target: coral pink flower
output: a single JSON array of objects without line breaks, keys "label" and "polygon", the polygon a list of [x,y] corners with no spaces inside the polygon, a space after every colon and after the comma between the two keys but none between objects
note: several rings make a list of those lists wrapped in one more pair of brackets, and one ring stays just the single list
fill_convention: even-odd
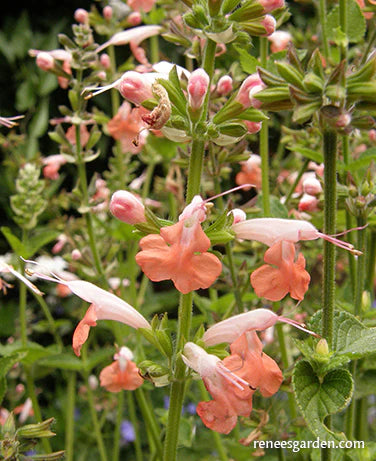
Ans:
[{"label": "coral pink flower", "polygon": [[143,384],[143,380],[138,371],[137,365],[132,361],[133,355],[131,351],[126,347],[122,347],[118,353],[114,357],[115,361],[110,365],[104,368],[101,372],[99,377],[101,386],[106,388],[109,392],[119,392],[122,390],[135,390]]},{"label": "coral pink flower", "polygon": [[39,68],[44,71],[48,71],[53,69],[55,65],[55,61],[53,57],[47,52],[40,52],[36,57],[36,63]]},{"label": "coral pink flower", "polygon": [[251,154],[251,155],[247,161],[241,163],[241,172],[237,173],[236,178],[235,176],[235,181],[237,185],[249,184],[253,184],[256,188],[261,188],[261,184],[262,180],[261,175],[261,157],[255,154]]},{"label": "coral pink flower", "polygon": [[214,355],[206,353],[205,350],[193,343],[188,342],[184,348],[182,358],[186,365],[196,371],[201,377],[213,400],[199,403],[196,410],[205,425],[209,428],[218,432],[228,434],[236,425],[238,416],[249,416],[252,410],[252,398],[254,391],[249,386],[248,382],[237,376],[237,374],[228,369],[220,359]]},{"label": "coral pink flower", "polygon": [[126,31],[119,32],[112,36],[111,39],[104,43],[96,49],[97,54],[98,53],[110,45],[123,45],[128,44],[132,42],[136,45],[140,44],[144,40],[152,36],[157,35],[162,31],[162,27],[157,25],[146,25],[124,30]]},{"label": "coral pink flower", "polygon": [[310,282],[310,276],[305,269],[305,257],[300,253],[295,263],[295,247],[293,243],[285,241],[280,241],[272,246],[265,252],[264,259],[266,264],[255,270],[251,275],[251,283],[258,297],[264,297],[271,301],[278,301],[285,297],[287,293],[290,293],[291,297],[298,300],[302,300]]},{"label": "coral pink flower", "polygon": [[278,322],[286,323],[315,336],[318,336],[311,331],[306,329],[303,323],[301,324],[294,320],[281,316],[279,316],[269,309],[260,308],[236,315],[215,324],[208,329],[204,334],[202,338],[206,346],[211,346],[222,343],[234,343],[244,333],[251,331],[262,331],[274,326]]},{"label": "coral pink flower", "polygon": [[136,26],[140,24],[142,21],[142,17],[140,13],[135,11],[131,13],[130,13],[128,17],[127,18],[128,23],[132,26]]},{"label": "coral pink flower", "polygon": [[[237,95],[235,100],[241,103],[245,109],[249,108],[252,104],[250,97],[250,91],[255,88],[257,88],[257,91],[261,91],[265,86],[265,85],[262,81],[257,73],[250,75],[245,79],[240,87]],[[253,91],[252,96],[255,94]]]},{"label": "coral pink flower", "polygon": [[286,31],[275,31],[275,32],[268,36],[268,39],[271,43],[271,51],[274,53],[285,50],[290,42],[292,41],[292,37],[290,33]]},{"label": "coral pink flower", "polygon": [[300,199],[298,206],[298,210],[301,212],[312,212],[319,211],[319,206],[318,208],[319,200],[315,196],[305,193],[304,193],[302,197]]},{"label": "coral pink flower", "polygon": [[[132,109],[130,104],[128,102],[124,102],[119,109],[117,114],[108,122],[107,127],[110,135],[121,143],[122,152],[129,152],[135,154],[140,152],[145,144],[147,135],[148,133],[142,120],[142,116],[148,113],[148,111],[141,107]],[[137,138],[137,145],[135,145],[133,141]]]},{"label": "coral pink flower", "polygon": [[284,4],[284,0],[259,0],[259,2],[262,6],[264,8],[264,12],[267,13],[268,13],[276,9],[283,8],[285,3]]},{"label": "coral pink flower", "polygon": [[[48,276],[42,273],[29,271],[34,275],[42,279],[65,285],[71,290],[73,294],[90,303],[90,305],[84,317],[77,326],[73,335],[73,350],[78,357],[82,346],[86,341],[89,334],[90,328],[96,326],[98,320],[114,320],[126,324],[135,329],[142,328],[152,328],[145,318],[133,307],[115,295],[102,289],[91,283],[81,280],[74,280],[70,281],[64,280],[54,274]],[[30,263],[38,264],[32,261],[26,261]]]},{"label": "coral pink flower", "polygon": [[246,126],[248,130],[248,133],[253,134],[257,133],[261,130],[262,126],[262,122],[254,122],[243,120],[243,122]]},{"label": "coral pink flower", "polygon": [[[85,147],[89,139],[90,135],[86,125],[81,124],[80,127],[80,143],[82,147]],[[66,133],[66,137],[69,142],[73,145],[77,144],[76,143],[76,125],[71,125],[73,126],[69,127]]]},{"label": "coral pink flower", "polygon": [[44,167],[43,168],[43,176],[48,179],[55,180],[59,178],[59,171],[60,167],[66,163],[68,162],[64,156],[60,154],[55,154],[57,155],[53,155],[43,158],[42,162],[43,162]]},{"label": "coral pink flower", "polygon": [[124,222],[132,225],[137,223],[146,222],[144,205],[142,203],[135,195],[127,191],[120,190],[115,192],[112,196],[110,203],[110,210],[113,215],[120,220]]},{"label": "coral pink flower", "polygon": [[210,246],[210,241],[202,229],[200,223],[206,218],[201,197],[196,196],[179,217],[179,222],[171,226],[161,228],[159,235],[151,234],[140,240],[141,251],[136,256],[136,261],[148,278],[153,281],[172,280],[176,288],[184,294],[197,289],[210,287],[221,273],[222,265],[218,258],[207,251]]},{"label": "coral pink flower", "polygon": [[157,0],[128,0],[127,4],[128,4],[131,9],[135,11],[142,11],[146,13],[151,11],[156,1]]},{"label": "coral pink flower", "polygon": [[[62,61],[62,68],[67,74],[71,75],[72,72],[70,62],[71,64],[72,57],[71,53],[65,50],[59,49],[48,51],[44,51],[33,49],[29,49],[29,55],[38,59],[39,53],[46,53],[50,55],[54,60]],[[58,82],[61,88],[66,89],[68,86],[69,81],[68,78],[62,76],[58,76]],[[43,58],[44,66],[46,63],[46,57]],[[50,70],[54,67],[51,68],[49,63]]]},{"label": "coral pink flower", "polygon": [[300,220],[273,218],[258,218],[243,221],[233,225],[232,228],[238,238],[242,239],[255,240],[270,246],[284,240],[290,242],[297,242],[301,240],[314,240],[321,238],[355,254],[362,254],[358,250],[354,249],[354,246],[344,241],[339,240],[333,236],[327,235],[320,232],[309,221]]}]

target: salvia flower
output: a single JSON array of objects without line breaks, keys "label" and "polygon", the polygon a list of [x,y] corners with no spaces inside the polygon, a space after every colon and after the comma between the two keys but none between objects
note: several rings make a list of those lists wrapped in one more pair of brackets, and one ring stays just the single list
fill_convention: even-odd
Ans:
[{"label": "salvia flower", "polygon": [[42,162],[44,166],[43,169],[43,176],[48,179],[55,180],[59,178],[59,173],[60,167],[66,163],[67,163],[67,161],[65,157],[61,154],[56,154],[43,158]]},{"label": "salvia flower", "polygon": [[261,181],[262,183],[261,174],[261,157],[256,154],[251,154],[248,160],[241,162],[241,171],[236,175],[235,180],[237,185],[249,184],[254,184],[254,187],[261,188]]},{"label": "salvia flower", "polygon": [[[89,334],[90,328],[96,326],[98,320],[114,320],[126,324],[135,329],[142,328],[152,328],[145,318],[134,308],[123,300],[108,291],[104,290],[89,282],[81,280],[65,281],[53,273],[49,276],[36,272],[31,272],[36,276],[40,278],[65,285],[71,290],[73,294],[90,303],[90,305],[84,317],[77,326],[73,335],[73,350],[78,357],[82,346],[86,341]],[[27,262],[33,263],[31,260]]]},{"label": "salvia flower", "polygon": [[238,238],[250,240],[255,240],[270,246],[283,240],[295,243],[301,240],[314,240],[321,238],[330,242],[343,249],[347,250],[356,255],[362,254],[351,244],[336,238],[336,236],[327,235],[318,231],[313,224],[307,221],[301,220],[274,218],[256,218],[254,219],[246,220],[233,225],[232,228]]},{"label": "salvia flower", "polygon": [[133,10],[137,12],[143,11],[143,12],[147,13],[151,11],[156,1],[157,0],[128,0],[127,3],[129,7]]},{"label": "salvia flower", "polygon": [[279,322],[287,323],[299,329],[315,336],[318,336],[311,331],[306,329],[304,325],[291,319],[279,315],[268,309],[261,308],[236,315],[215,324],[206,330],[202,338],[206,346],[211,346],[222,343],[228,343],[232,344],[237,339],[244,333],[251,331],[263,331]]},{"label": "salvia flower", "polygon": [[131,225],[139,223],[146,222],[145,211],[144,205],[142,203],[135,195],[127,191],[119,190],[114,193],[111,198],[110,205],[110,210],[113,215],[120,220]]},{"label": "salvia flower", "polygon": [[131,43],[131,42],[137,45],[146,39],[152,36],[158,35],[161,31],[163,27],[156,25],[146,25],[133,28],[114,34],[111,39],[99,46],[96,50],[97,53],[101,52],[104,49],[111,45],[123,45]]},{"label": "salvia flower", "polygon": [[284,0],[259,0],[260,5],[261,4],[264,9],[264,13],[268,13],[274,10],[281,8],[283,8],[285,4]]},{"label": "salvia flower", "polygon": [[114,354],[114,362],[102,370],[99,377],[101,386],[106,388],[109,392],[119,392],[122,390],[135,390],[143,384],[143,380],[138,371],[137,365],[132,361],[133,357],[132,351],[126,347],[121,347],[118,353]]},{"label": "salvia flower", "polygon": [[233,80],[230,76],[226,75],[221,77],[218,81],[217,85],[216,90],[219,95],[224,96],[228,94],[232,91],[233,87]]},{"label": "salvia flower", "polygon": [[290,42],[292,41],[292,37],[290,33],[286,31],[282,31],[278,30],[268,36],[268,39],[271,43],[271,51],[274,53],[285,50]]},{"label": "salvia flower", "polygon": [[185,294],[191,291],[211,286],[222,271],[222,264],[216,256],[208,252],[210,241],[202,229],[201,224],[205,219],[206,211],[204,203],[201,197],[195,196],[191,203],[185,209],[179,218],[179,222],[171,226],[162,227],[159,234],[150,234],[140,240],[141,251],[136,256],[136,262],[151,281],[172,280],[175,286],[180,292]]},{"label": "salvia flower", "polygon": [[[242,83],[239,89],[235,99],[236,101],[241,103],[245,109],[249,108],[252,104],[250,97],[250,92],[253,88],[257,88],[258,91],[261,91],[265,86],[258,73],[256,73],[248,76]],[[252,93],[252,95],[256,93]]]},{"label": "salvia flower", "polygon": [[266,264],[255,270],[251,275],[251,283],[258,297],[264,297],[271,301],[278,301],[285,297],[287,293],[290,293],[291,297],[298,300],[302,300],[308,288],[310,280],[310,275],[305,269],[305,258],[300,252],[295,262],[295,245],[291,242],[285,241],[281,241],[271,246],[265,253],[264,258]]}]

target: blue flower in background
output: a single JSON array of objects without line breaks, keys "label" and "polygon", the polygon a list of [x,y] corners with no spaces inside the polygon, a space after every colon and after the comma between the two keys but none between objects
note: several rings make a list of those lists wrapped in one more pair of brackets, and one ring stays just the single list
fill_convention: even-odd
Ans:
[{"label": "blue flower in background", "polygon": [[131,422],[127,420],[125,420],[121,422],[120,430],[122,441],[126,443],[135,441],[135,431],[133,426]]}]

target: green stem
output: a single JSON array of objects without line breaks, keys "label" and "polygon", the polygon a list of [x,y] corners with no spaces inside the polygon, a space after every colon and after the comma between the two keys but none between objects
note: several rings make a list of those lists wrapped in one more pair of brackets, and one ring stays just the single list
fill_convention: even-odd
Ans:
[{"label": "green stem", "polygon": [[[264,216],[270,216],[270,196],[269,173],[269,144],[268,140],[269,134],[269,127],[267,121],[262,121],[262,127],[260,131],[259,147],[259,151],[261,159],[262,181],[262,198],[263,210]],[[268,55],[268,41],[266,37],[260,37],[260,56],[261,66],[265,68],[267,63]]]},{"label": "green stem", "polygon": [[66,461],[74,461],[74,415],[76,392],[76,372],[72,371],[68,373],[67,386],[67,405],[66,409],[65,436]]},{"label": "green stem", "polygon": [[[111,98],[112,114],[113,116],[117,113],[120,106],[120,96],[119,92],[116,88],[112,88],[114,89],[111,89]],[[113,45],[112,45],[108,47],[108,53],[110,58],[111,72],[111,76],[115,81],[116,71],[116,62],[115,49]]]},{"label": "green stem", "polygon": [[[35,419],[38,423],[43,421],[40,407],[38,401],[35,389],[33,377],[30,365],[29,367],[27,364],[25,367],[26,382],[27,386],[28,394],[32,402],[32,406],[34,413]],[[44,450],[47,454],[52,452],[51,444],[48,439],[42,438],[41,440]]]},{"label": "green stem", "polygon": [[[282,362],[284,369],[288,369],[290,364],[289,363],[289,359],[287,351],[286,342],[282,324],[278,322],[275,326],[278,338],[279,343]],[[295,420],[297,417],[297,413],[295,401],[293,393],[288,392],[288,401],[292,420]]]},{"label": "green stem", "polygon": [[327,15],[326,0],[319,0],[319,18],[321,26],[321,32],[323,49],[325,58],[328,59],[329,55],[329,45],[326,30],[326,21]]},{"label": "green stem", "polygon": [[156,165],[155,162],[150,162],[147,167],[146,171],[146,175],[142,190],[142,198],[145,199],[147,198],[149,194],[152,181],[155,168]]},{"label": "green stem", "polygon": [[[26,285],[20,281],[19,290],[19,307],[20,323],[21,339],[22,347],[25,348],[27,347],[27,321],[26,304],[27,294]],[[20,274],[24,274],[25,264],[23,260],[20,260]],[[22,237],[22,243],[25,243],[27,235],[25,230],[23,230]]]},{"label": "green stem", "polygon": [[[127,401],[129,417],[132,424],[134,428],[135,436],[134,444],[136,456],[136,461],[143,461],[142,450],[140,435],[138,428],[138,423],[135,406],[133,392],[127,392]],[[118,457],[115,459],[114,457],[114,461],[118,461]]]},{"label": "green stem", "polygon": [[[337,203],[336,182],[337,135],[335,131],[328,130],[324,130],[323,136],[324,170],[324,182],[325,186],[324,193],[324,233],[328,235],[333,235],[336,231],[336,207]],[[323,254],[324,258],[322,303],[323,313],[323,336],[327,341],[330,349],[331,348],[333,336],[333,321],[335,301],[335,267],[336,249],[334,245],[328,241],[324,241],[324,249]]]},{"label": "green stem", "polygon": [[372,302],[373,300],[373,286],[375,278],[376,256],[376,231],[371,231],[369,236],[368,249],[368,257],[367,268],[366,272],[367,276],[366,285],[367,289],[371,294]]},{"label": "green stem", "polygon": [[286,207],[287,207],[290,200],[300,180],[307,168],[310,161],[307,157],[304,162],[300,169],[296,178],[294,182],[291,186],[288,193],[287,193],[285,202],[284,203]]},{"label": "green stem", "polygon": [[170,394],[170,402],[164,450],[164,461],[173,461],[176,459],[180,420],[184,398],[186,382],[185,381],[185,366],[181,358],[176,356],[183,348],[185,342],[189,340],[192,312],[192,302],[193,294],[191,292],[187,294],[181,294],[180,299],[178,318],[178,324],[177,341],[175,357],[175,362],[174,379],[171,385]]},{"label": "green stem", "polygon": [[143,390],[139,388],[135,390],[135,394],[139,408],[140,408],[145,423],[149,429],[154,443],[158,454],[159,459],[162,460],[163,453],[163,449],[162,444],[160,438],[160,429],[156,420],[155,416],[146,399]]},{"label": "green stem", "polygon": [[63,347],[63,342],[61,338],[58,333],[54,320],[51,314],[48,306],[43,297],[33,292],[32,293],[33,295],[41,307],[49,325],[50,329],[50,331],[54,337],[55,341],[58,345],[61,350]]},{"label": "green stem", "polygon": [[[225,448],[224,447],[222,441],[222,439],[219,433],[215,431],[211,431],[211,434],[218,453],[218,460],[223,461],[228,461],[228,459]],[[206,401],[210,399],[210,397],[208,393],[202,380],[198,383],[202,401]]]},{"label": "green stem", "polygon": [[205,142],[200,139],[194,139],[192,143],[192,148],[189,163],[188,179],[187,188],[186,200],[187,204],[191,202],[194,196],[199,193],[200,189],[202,172],[204,153]]},{"label": "green stem", "polygon": [[[323,137],[324,171],[324,233],[330,235],[335,234],[336,224],[336,211],[337,201],[336,180],[337,142],[337,135],[335,131],[324,128]],[[325,240],[323,252],[323,289],[322,294],[323,326],[322,335],[327,341],[330,349],[332,347],[333,333],[333,323],[335,303],[335,273],[336,249],[333,244]],[[324,447],[321,451],[322,461],[330,461],[332,457],[332,450]],[[329,416],[326,421],[327,428],[331,430],[331,418]]]},{"label": "green stem", "polygon": [[158,62],[159,62],[159,38],[157,34],[156,36],[154,36],[150,37],[150,55],[151,63],[154,64]]},{"label": "green stem", "polygon": [[[360,65],[364,65],[366,62],[371,52],[371,51],[374,47],[374,46],[376,39],[376,28],[373,29],[371,37],[367,42],[368,42],[366,51],[365,52],[363,55]],[[372,23],[375,28],[375,24],[373,21]]]},{"label": "green stem", "polygon": [[[366,259],[365,255],[367,254],[366,247],[366,229],[359,229],[358,232],[357,249],[364,253],[357,257],[356,268],[357,268],[356,277],[355,291],[354,302],[354,315],[360,315],[361,311],[362,297],[365,284],[366,274]],[[366,219],[362,217],[358,217],[357,222],[357,227],[363,227],[366,223]]]},{"label": "green stem", "polygon": [[[121,424],[123,415],[124,405],[124,392],[120,391],[117,395],[117,406],[115,426],[113,444],[112,457],[112,461],[118,461],[120,454],[120,446]],[[135,434],[136,432],[136,427],[134,426]],[[128,394],[132,394],[129,391]]]}]

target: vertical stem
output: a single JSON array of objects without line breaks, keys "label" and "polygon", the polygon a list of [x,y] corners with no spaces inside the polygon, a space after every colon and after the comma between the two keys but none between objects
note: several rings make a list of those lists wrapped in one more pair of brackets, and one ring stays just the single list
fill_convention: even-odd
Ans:
[{"label": "vertical stem", "polygon": [[[122,421],[123,412],[124,408],[124,392],[120,391],[117,395],[117,407],[115,427],[113,443],[112,457],[112,461],[118,461],[120,453],[120,432],[121,434],[120,428]],[[127,393],[131,396],[131,391]],[[136,428],[134,428],[135,432],[136,434]]]},{"label": "vertical stem", "polygon": [[286,196],[285,202],[284,203],[287,208],[287,206],[300,180],[307,168],[310,161],[307,157],[304,162],[299,171],[297,177],[296,177],[294,182],[291,186],[289,191]]},{"label": "vertical stem", "polygon": [[373,302],[373,286],[375,277],[376,255],[376,231],[371,231],[369,236],[368,249],[368,258],[366,274],[367,274],[366,287],[370,291],[371,295],[371,299]]},{"label": "vertical stem", "polygon": [[162,444],[160,438],[160,429],[155,418],[155,416],[146,399],[142,388],[139,388],[134,391],[136,396],[137,402],[142,414],[144,420],[149,429],[153,439],[158,454],[158,458],[162,460],[163,450]]},{"label": "vertical stem", "polygon": [[329,45],[326,30],[326,19],[327,15],[326,0],[319,0],[319,18],[321,26],[321,30],[322,44],[324,53],[324,57],[327,59],[329,56]]},{"label": "vertical stem", "polygon": [[[133,393],[131,392],[127,392],[127,399],[128,411],[130,419],[131,422],[134,428],[135,435],[135,439],[134,444],[136,455],[136,461],[141,461],[143,460],[141,443],[140,436],[138,428],[138,423],[136,413]],[[116,458],[117,459],[112,461],[116,461],[120,458]],[[124,394],[123,391],[122,394]]]},{"label": "vertical stem", "polygon": [[[185,385],[185,366],[183,361],[178,355],[181,351],[186,341],[189,341],[191,324],[193,292],[181,295],[179,307],[177,340],[173,363],[174,376],[170,391],[170,403],[164,449],[164,461],[175,461],[177,454],[177,449],[179,430],[179,423],[184,399]],[[190,203],[195,195],[200,194],[202,170],[205,148],[205,143],[202,139],[194,138],[192,143],[192,147],[189,165],[186,198],[186,204]],[[216,45],[214,41],[207,39],[204,53],[203,64],[202,66],[210,78],[209,89],[214,70]],[[210,91],[207,91],[200,119],[200,122],[205,122],[207,118],[209,107]]]},{"label": "vertical stem", "polygon": [[156,36],[154,36],[150,37],[150,55],[151,63],[154,64],[158,62],[159,60],[159,38],[157,34]]},{"label": "vertical stem", "polygon": [[[115,115],[117,113],[120,106],[120,96],[119,92],[116,88],[112,88],[111,91],[111,97],[112,115]],[[108,53],[110,58],[111,70],[112,77],[115,81],[116,69],[116,62],[115,49],[113,45],[108,46]]]},{"label": "vertical stem", "polygon": [[[335,234],[336,224],[336,211],[337,199],[336,182],[337,136],[336,132],[325,127],[323,133],[324,176],[324,233],[329,234]],[[324,240],[323,263],[323,285],[322,298],[323,320],[323,328],[322,335],[327,341],[330,349],[332,347],[333,333],[333,322],[335,302],[335,273],[336,249],[334,245]],[[321,451],[322,461],[330,461],[332,458],[332,450],[324,447]],[[331,429],[331,418],[327,417],[325,422],[328,428]]]},{"label": "vertical stem", "polygon": [[67,398],[65,430],[66,430],[65,437],[66,461],[74,461],[74,411],[75,407],[76,387],[76,372],[72,371],[68,373],[67,392]]},{"label": "vertical stem", "polygon": [[[259,150],[261,159],[262,179],[262,199],[264,216],[270,216],[270,197],[269,174],[269,142],[268,144],[269,129],[267,121],[262,121],[262,127],[260,133]],[[260,56],[261,66],[265,68],[266,66],[268,54],[268,41],[266,37],[260,37]]]}]

